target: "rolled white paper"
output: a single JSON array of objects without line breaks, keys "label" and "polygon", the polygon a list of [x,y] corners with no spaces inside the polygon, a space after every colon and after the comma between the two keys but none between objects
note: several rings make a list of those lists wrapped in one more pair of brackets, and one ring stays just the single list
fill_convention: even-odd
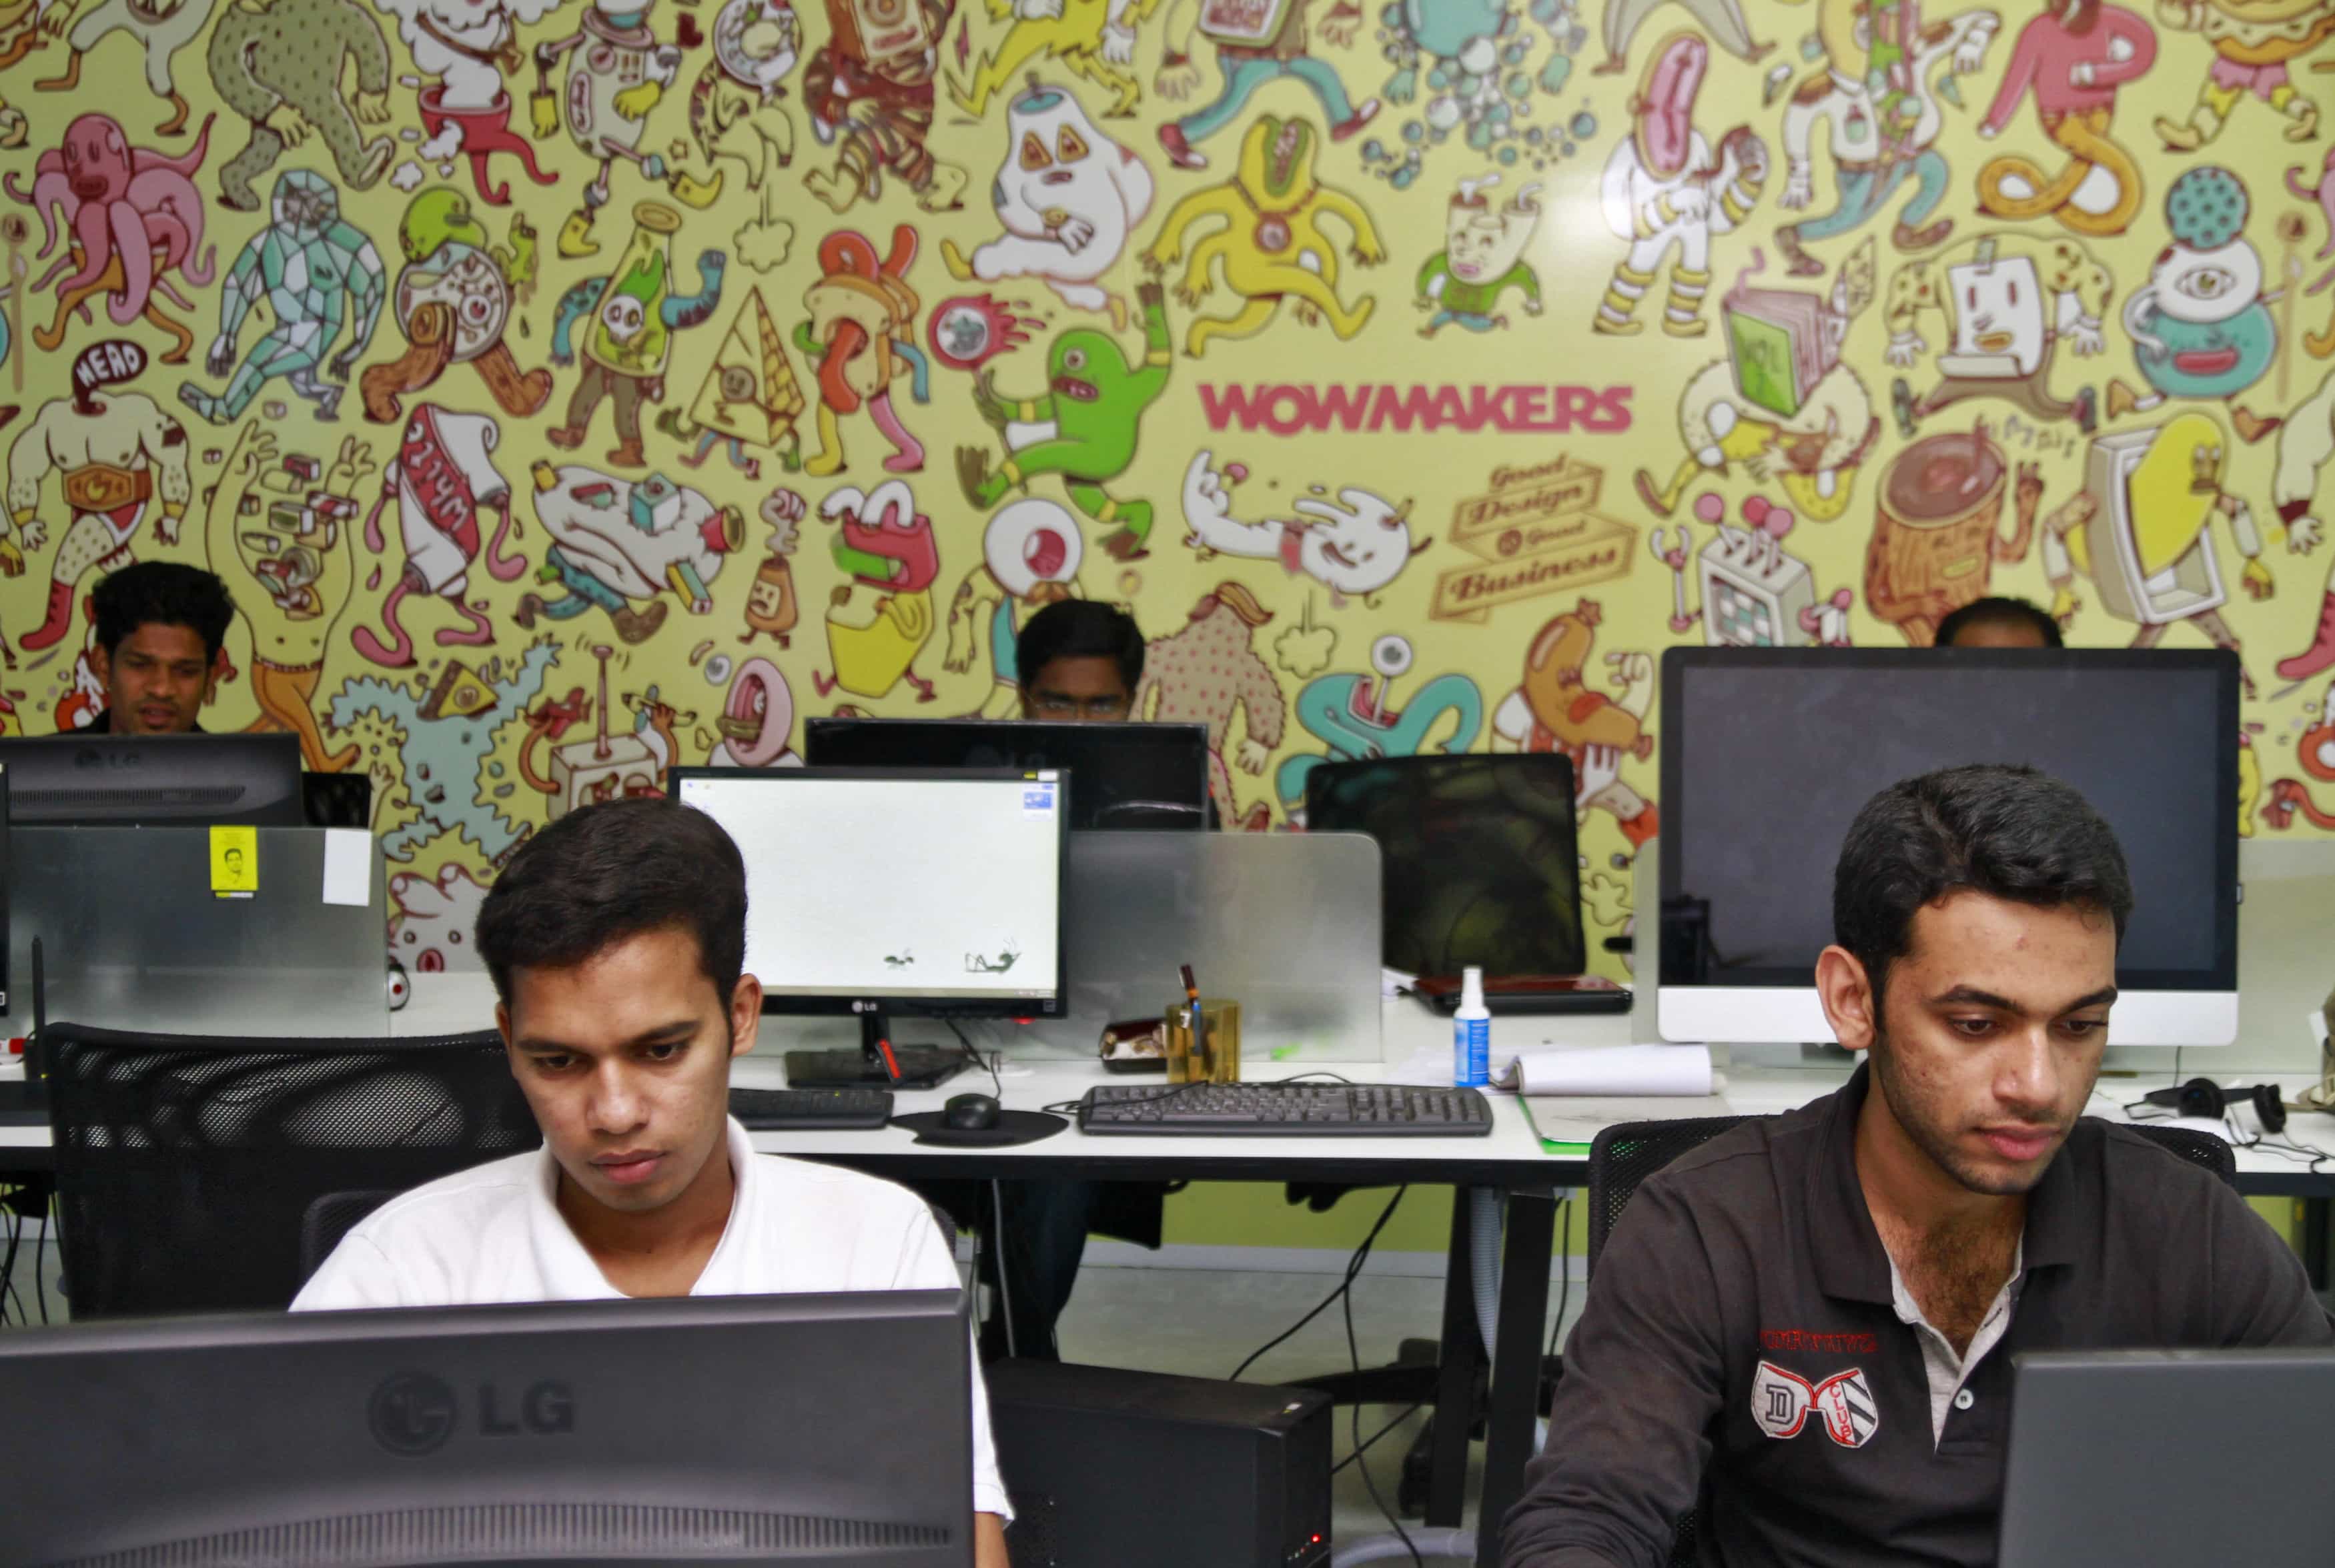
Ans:
[{"label": "rolled white paper", "polygon": [[1714,1093],[1712,1063],[1708,1047],[1699,1045],[1649,1044],[1612,1047],[1544,1050],[1516,1057],[1516,1089],[1528,1095],[1707,1097]]}]

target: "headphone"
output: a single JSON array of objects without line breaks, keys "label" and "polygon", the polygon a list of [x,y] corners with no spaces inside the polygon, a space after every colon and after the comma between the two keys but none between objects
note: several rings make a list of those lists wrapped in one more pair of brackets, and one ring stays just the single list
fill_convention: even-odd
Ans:
[{"label": "headphone", "polygon": [[2251,1105],[2264,1135],[2282,1133],[2287,1122],[2287,1111],[2277,1086],[2266,1084],[2224,1089],[2209,1079],[2201,1077],[2189,1079],[2175,1088],[2152,1090],[2143,1096],[2144,1104],[2175,1108],[2180,1116],[2220,1121],[2236,1106]]}]

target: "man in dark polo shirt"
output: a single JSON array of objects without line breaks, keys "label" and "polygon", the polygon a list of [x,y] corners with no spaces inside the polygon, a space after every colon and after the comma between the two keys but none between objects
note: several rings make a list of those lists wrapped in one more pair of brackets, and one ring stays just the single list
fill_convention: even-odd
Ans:
[{"label": "man in dark polo shirt", "polygon": [[[1978,765],[1909,779],[1875,797],[1850,828],[1835,872],[1836,944],[1818,958],[1817,989],[1842,1045],[1868,1054],[1846,1087],[1798,1112],[1745,1124],[1645,1181],[1610,1239],[1567,1356],[1542,1455],[1505,1527],[1506,1568],[1661,1568],[1671,1553],[1673,1520],[1700,1503],[1703,1564],[1981,1564],[1993,1562],[2013,1354],[2037,1349],[2328,1345],[2335,1337],[2293,1254],[2222,1182],[2127,1128],[2080,1118],[2097,1080],[2115,988],[2116,949],[2133,901],[2123,857],[2108,827],[2075,791],[2029,769]],[[2206,1440],[2167,1420],[2166,1441]]]},{"label": "man in dark polo shirt", "polygon": [[199,732],[199,715],[224,666],[223,645],[236,610],[223,582],[210,572],[178,563],[149,562],[129,566],[102,578],[91,595],[96,643],[91,655],[92,670],[106,691],[107,706],[82,732],[139,735]]}]

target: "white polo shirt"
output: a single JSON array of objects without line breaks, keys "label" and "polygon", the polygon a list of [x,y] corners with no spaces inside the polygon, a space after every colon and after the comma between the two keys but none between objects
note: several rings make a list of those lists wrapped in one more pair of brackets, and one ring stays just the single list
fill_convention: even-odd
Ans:
[{"label": "white polo shirt", "polygon": [[[293,1311],[419,1307],[619,1298],[555,1206],[558,1166],[548,1147],[457,1173],[395,1197],[354,1226],[300,1292]],[[743,1127],[730,1119],[726,1143],[736,1186],[732,1212],[720,1241],[690,1293],[698,1296],[962,1288],[955,1263],[929,1207],[906,1188],[856,1172],[755,1153]],[[1012,1515],[996,1467],[983,1379],[976,1360],[972,1376],[973,1508],[1011,1520]]]}]

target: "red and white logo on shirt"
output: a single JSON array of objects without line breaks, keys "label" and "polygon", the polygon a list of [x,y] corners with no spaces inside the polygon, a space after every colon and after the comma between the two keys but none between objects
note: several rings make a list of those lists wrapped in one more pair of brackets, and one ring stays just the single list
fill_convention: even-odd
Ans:
[{"label": "red and white logo on shirt", "polygon": [[1757,1366],[1752,1382],[1751,1414],[1755,1424],[1771,1438],[1788,1439],[1799,1436],[1812,1409],[1826,1435],[1838,1445],[1852,1448],[1863,1447],[1878,1430],[1877,1405],[1861,1368],[1853,1368],[1816,1383],[1764,1360]]}]

